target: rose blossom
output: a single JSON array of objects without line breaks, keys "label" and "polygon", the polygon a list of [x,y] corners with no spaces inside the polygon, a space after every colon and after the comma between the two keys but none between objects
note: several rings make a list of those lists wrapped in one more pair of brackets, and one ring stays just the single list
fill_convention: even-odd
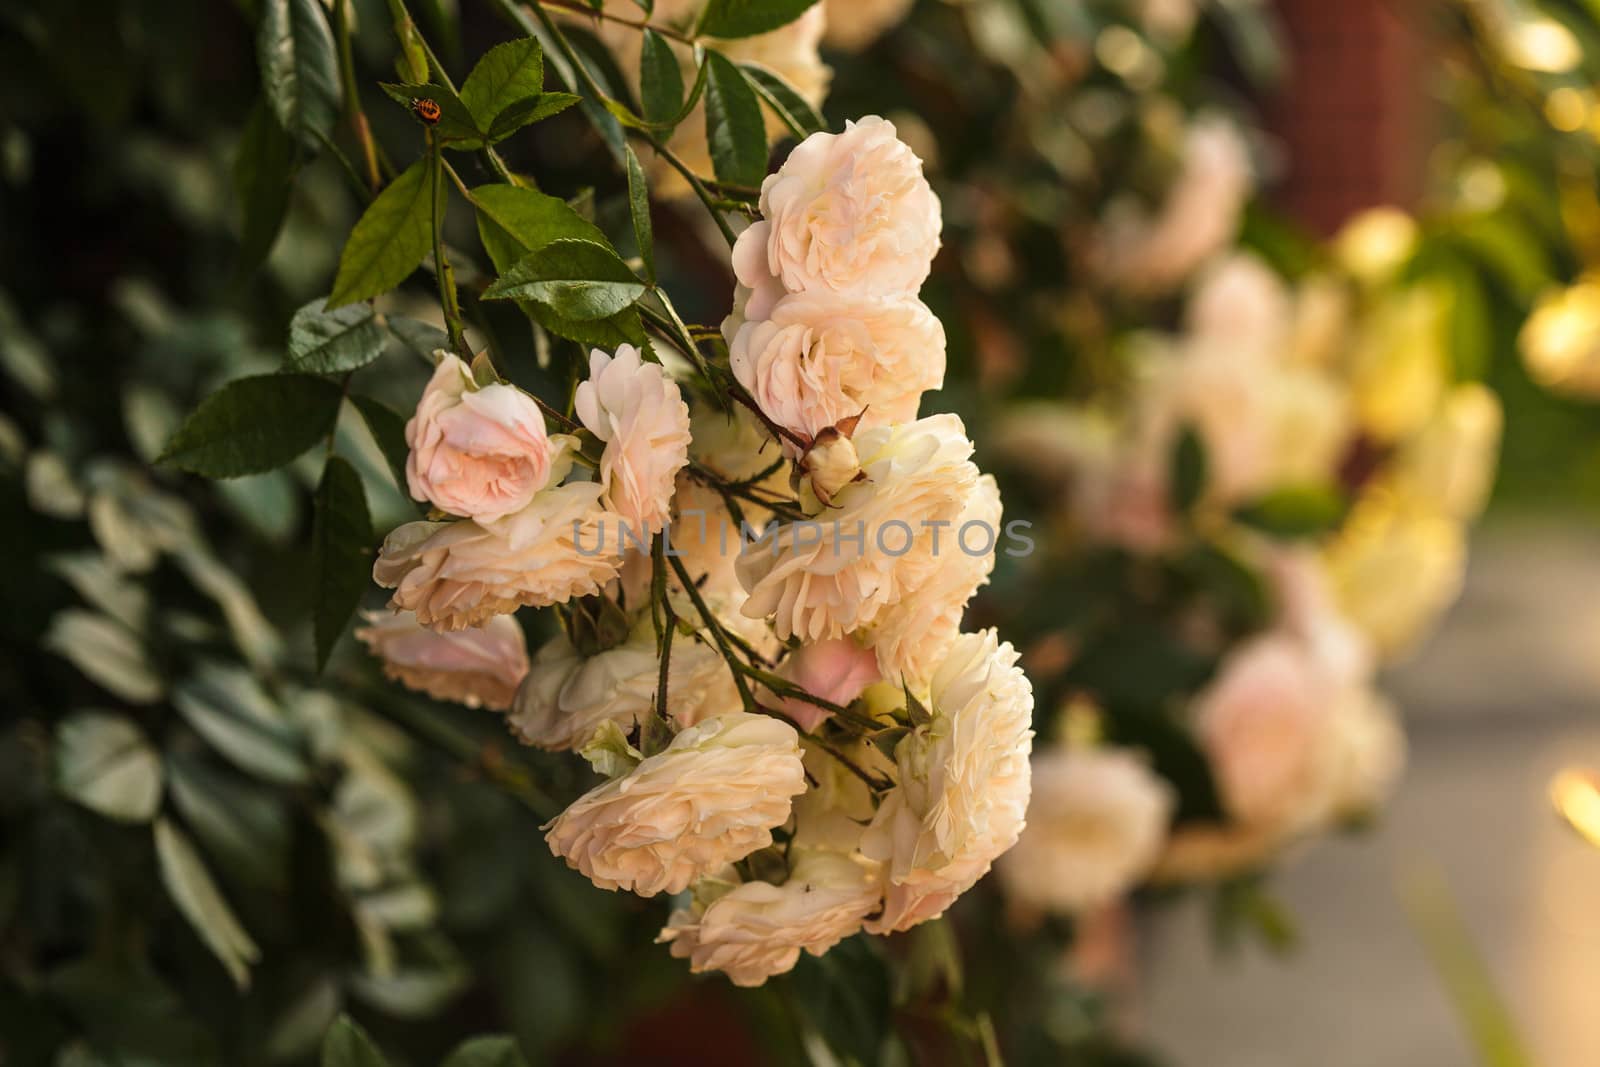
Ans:
[{"label": "rose blossom", "polygon": [[[539,650],[518,691],[506,722],[522,742],[551,750],[580,749],[604,721],[614,722],[627,733],[651,711],[658,692],[660,663],[652,625],[645,614],[623,643],[584,658],[564,635],[555,636]],[[671,654],[668,688],[669,711],[676,725],[689,726],[711,716],[739,708],[739,698],[725,662],[710,644],[687,637],[675,640]]]},{"label": "rose blossom", "polygon": [[788,820],[793,797],[806,789],[797,732],[771,717],[737,712],[707,720],[678,733],[664,751],[646,758],[626,774],[588,791],[548,825],[547,841],[552,851],[604,889],[626,888],[642,896],[680,892],[697,879],[772,843],[771,830]]},{"label": "rose blossom", "polygon": [[541,411],[529,396],[509,384],[498,383],[476,388],[468,366],[455,356],[441,350],[437,367],[405,429],[405,439],[410,450],[405,471],[410,495],[449,513],[487,523],[522,509],[549,481],[552,448]]},{"label": "rose blossom", "polygon": [[1195,699],[1193,710],[1195,732],[1209,760],[1226,810],[1239,822],[1263,824],[1300,824],[1315,806],[1313,785],[1318,773],[1318,746],[1324,736],[1334,695],[1328,681],[1301,643],[1287,634],[1274,633],[1252,639],[1229,654],[1216,677]]},{"label": "rose blossom", "polygon": [[[786,657],[775,673],[812,695],[841,706],[851,704],[868,685],[879,680],[877,660],[872,650],[863,648],[850,637],[838,637],[802,646]],[[811,732],[834,713],[798,697],[777,698],[777,707],[798,723],[803,730]]]},{"label": "rose blossom", "polygon": [[1171,787],[1130,750],[1108,749],[1080,750],[1056,748],[1034,758],[1027,824],[1013,849],[1000,859],[998,872],[1008,893],[1026,904],[1053,910],[1079,912],[1097,908],[1120,896],[1150,870],[1161,850],[1175,798]]},{"label": "rose blossom", "polygon": [[732,371],[771,420],[809,439],[849,416],[862,416],[858,429],[914,420],[923,393],[944,385],[946,336],[940,322],[916,297],[834,292],[824,289],[785,296],[772,306],[766,319],[726,323]]},{"label": "rose blossom", "polygon": [[408,522],[386,536],[372,573],[377,584],[396,590],[389,605],[396,610],[415,611],[418,623],[440,632],[478,626],[495,615],[513,612],[520,606],[547,606],[594,593],[615,576],[621,557],[598,546],[620,544],[619,531],[602,531],[609,516],[598,507],[599,484],[580,481],[544,491],[524,510],[484,525],[467,519],[448,523]]},{"label": "rose blossom", "polygon": [[863,919],[881,904],[881,891],[873,864],[858,857],[830,851],[796,849],[792,869],[782,886],[754,880],[725,890],[720,883],[702,884],[690,909],[675,910],[657,942],[670,942],[672,956],[691,960],[691,972],[724,971],[736,986],[762,986],[769,977],[793,970],[802,949],[817,957],[860,929]]},{"label": "rose blossom", "polygon": [[941,204],[924,177],[920,160],[897,136],[892,123],[873,115],[845,125],[842,134],[814,133],[796,147],[782,167],[763,182],[759,205],[763,218],[740,235],[733,250],[733,266],[739,282],[753,290],[744,317],[767,318],[772,301],[784,290],[791,292],[824,289],[859,295],[914,294],[926,278],[939,245]]},{"label": "rose blossom", "polygon": [[1392,704],[1372,688],[1361,688],[1350,692],[1341,702],[1332,722],[1324,758],[1328,764],[1329,814],[1338,819],[1359,818],[1370,814],[1380,807],[1394,788],[1406,762],[1406,739]]},{"label": "rose blossom", "polygon": [[676,475],[687,464],[690,439],[689,411],[676,384],[665,376],[659,364],[642,362],[638,350],[626,343],[618,348],[614,358],[597,349],[590,352],[590,377],[575,390],[574,407],[584,426],[606,444],[599,467],[607,505],[621,516],[636,539],[658,532],[667,524]]},{"label": "rose blossom", "polygon": [[941,561],[932,551],[933,523],[948,524],[958,517],[979,476],[969,457],[973,448],[958,417],[944,413],[901,426],[876,428],[856,435],[855,443],[866,478],[842,487],[830,508],[813,523],[781,522],[768,537],[745,544],[735,567],[749,598],[741,609],[748,618],[770,617],[781,640],[797,635],[808,642],[846,634],[871,624],[882,610],[908,596]]},{"label": "rose blossom", "polygon": [[458,630],[452,633],[437,633],[420,626],[412,613],[364,612],[368,626],[356,628],[354,635],[382,660],[385,676],[441,700],[454,701],[473,708],[482,707],[501,710],[507,707],[529,666],[522,629],[510,615],[492,617],[482,627]]},{"label": "rose blossom", "polygon": [[913,592],[882,612],[869,637],[883,678],[918,688],[926,686],[951,644],[956,640],[966,607],[978,588],[987,583],[996,559],[996,549],[1001,532],[1002,511],[998,486],[992,475],[981,475],[958,518],[943,532],[937,563]]},{"label": "rose blossom", "polygon": [[1014,844],[1023,827],[1029,794],[1033,696],[1030,684],[1016,664],[1018,655],[1009,643],[1000,644],[993,630],[960,635],[936,673],[927,694],[932,721],[918,726],[895,747],[897,785],[886,794],[862,841],[863,853],[886,864],[887,888],[884,914],[866,924],[870,933],[901,931],[938,915],[988,871],[993,861]]}]

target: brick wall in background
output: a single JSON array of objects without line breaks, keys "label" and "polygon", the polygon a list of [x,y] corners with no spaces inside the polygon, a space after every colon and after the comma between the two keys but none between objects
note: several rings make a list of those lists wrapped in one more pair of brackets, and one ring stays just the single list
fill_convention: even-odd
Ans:
[{"label": "brick wall in background", "polygon": [[1378,204],[1413,205],[1420,190],[1427,142],[1426,76],[1428,57],[1419,17],[1426,0],[1274,0],[1285,30],[1292,65],[1282,90],[1268,108],[1269,127],[1282,144],[1284,172],[1272,198],[1282,209],[1317,234],[1331,234],[1350,214]]}]

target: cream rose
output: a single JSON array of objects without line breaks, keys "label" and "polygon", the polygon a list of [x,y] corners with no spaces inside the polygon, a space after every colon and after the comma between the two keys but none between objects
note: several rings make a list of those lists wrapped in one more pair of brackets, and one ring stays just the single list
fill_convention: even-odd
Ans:
[{"label": "cream rose", "polygon": [[669,520],[676,475],[687,464],[690,439],[689,411],[676,384],[666,378],[659,364],[643,362],[634,346],[623,344],[613,357],[595,349],[590,354],[590,378],[577,387],[573,406],[584,426],[606,444],[599,467],[606,504],[622,518],[634,540],[642,540],[662,529]]},{"label": "cream rose", "polygon": [[842,134],[814,133],[798,145],[778,172],[765,178],[760,199],[762,219],[740,235],[732,253],[737,280],[753,291],[743,314],[750,319],[764,319],[781,290],[792,292],[824,289],[859,295],[909,294],[920,288],[938,250],[942,221],[939,201],[923,175],[921,161],[897,136],[893,124],[874,115],[847,124]]},{"label": "cream rose", "polygon": [[1493,391],[1478,382],[1453,386],[1438,409],[1417,435],[1403,444],[1397,458],[1392,479],[1397,496],[1455,519],[1472,519],[1482,511],[1493,482],[1503,421],[1501,405]]},{"label": "cream rose", "polygon": [[929,569],[922,583],[908,595],[884,610],[868,636],[884,679],[921,689],[927,685],[951,644],[956,640],[968,601],[990,578],[1002,529],[1002,510],[997,481],[990,475],[981,475],[958,517],[942,532],[935,565]]},{"label": "cream rose", "polygon": [[901,931],[938,915],[988,871],[993,861],[1013,845],[1023,827],[1029,797],[1033,696],[1030,684],[1016,664],[1017,654],[1010,644],[1000,644],[993,630],[960,635],[934,676],[927,694],[932,722],[917,726],[895,749],[897,784],[883,799],[862,841],[862,853],[886,864],[887,889],[884,913],[866,924],[871,933]]},{"label": "cream rose", "polygon": [[549,481],[553,451],[541,411],[532,399],[512,385],[498,383],[476,388],[467,364],[442,350],[434,373],[404,431],[409,450],[406,471],[410,496],[431,503],[443,511],[485,523],[523,509]]},{"label": "cream rose", "polygon": [[797,732],[776,719],[739,712],[704,721],[679,733],[664,751],[646,758],[626,774],[588,791],[548,825],[547,841],[552,851],[603,889],[628,889],[643,896],[680,892],[697,879],[772,843],[771,831],[789,818],[793,797],[806,789]]},{"label": "cream rose", "polygon": [[1405,766],[1407,747],[1405,736],[1392,703],[1373,689],[1364,688],[1351,691],[1342,702],[1333,719],[1324,758],[1328,765],[1329,813],[1336,819],[1354,819],[1370,815],[1382,806],[1394,788]]},{"label": "cream rose", "polygon": [[457,702],[473,708],[484,707],[499,710],[506,709],[529,667],[523,632],[512,616],[495,616],[482,626],[440,634],[422,627],[411,613],[369,612],[363,613],[368,625],[355,629],[355,635],[382,661],[385,676],[438,699]]},{"label": "cream rose", "polygon": [[[651,711],[658,693],[660,660],[648,615],[643,616],[623,643],[584,658],[564,635],[555,636],[537,652],[506,719],[513,733],[525,743],[554,751],[583,748],[603,722],[614,722],[627,733]],[[668,683],[669,712],[675,724],[686,727],[709,717],[738,709],[739,698],[726,664],[716,650],[704,641],[681,637],[673,644]]]},{"label": "cream rose", "polygon": [[846,634],[870,625],[884,609],[912,593],[939,562],[931,547],[940,523],[947,532],[978,482],[978,471],[969,458],[973,448],[958,417],[946,413],[901,426],[876,428],[854,438],[866,479],[846,485],[817,521],[777,523],[763,538],[744,545],[735,570],[749,597],[742,609],[747,618],[771,618],[779,638],[796,635],[809,642]]},{"label": "cream rose", "polygon": [[411,522],[396,528],[385,540],[373,569],[374,581],[395,591],[389,605],[396,610],[415,612],[418,623],[434,630],[448,631],[477,626],[496,615],[510,613],[522,606],[546,606],[595,593],[615,576],[621,559],[614,549],[620,542],[620,532],[603,530],[609,518],[598,506],[599,484],[579,482],[542,492],[524,510],[485,525],[468,520],[445,523]]},{"label": "cream rose", "polygon": [[1066,912],[1084,912],[1112,902],[1146,875],[1161,853],[1175,799],[1172,788],[1131,751],[1107,749],[1077,750],[1057,748],[1034,758],[1027,824],[1013,849],[1000,859],[997,869],[1005,890],[1016,900],[1038,908]]},{"label": "cream rose", "polygon": [[797,849],[786,881],[780,886],[761,881],[744,882],[728,889],[724,882],[697,888],[691,908],[675,911],[657,941],[670,943],[672,956],[690,960],[691,972],[723,971],[736,986],[753,987],[793,969],[802,950],[817,957],[860,929],[864,918],[879,907],[882,896],[875,865],[861,857],[826,851]]},{"label": "cream rose", "polygon": [[850,416],[862,416],[857,430],[914,420],[923,393],[944,385],[946,338],[940,322],[919,300],[910,296],[875,296],[864,293],[838,293],[824,289],[785,296],[770,308],[769,317],[740,324],[730,337],[730,364],[735,376],[771,420],[809,439]]}]

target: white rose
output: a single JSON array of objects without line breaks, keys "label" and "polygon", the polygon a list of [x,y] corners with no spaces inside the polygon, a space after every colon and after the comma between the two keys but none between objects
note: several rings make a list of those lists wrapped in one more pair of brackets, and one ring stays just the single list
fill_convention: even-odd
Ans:
[{"label": "white rose", "polygon": [[697,879],[772,843],[771,831],[789,819],[793,797],[806,789],[797,732],[779,720],[740,712],[707,720],[679,733],[664,751],[645,759],[630,771],[587,792],[549,824],[546,839],[552,851],[603,889],[629,889],[643,896],[680,892]]},{"label": "white rose", "polygon": [[1282,278],[1254,254],[1235,251],[1203,270],[1185,309],[1185,327],[1191,335],[1221,344],[1243,348],[1266,359],[1278,359],[1294,326],[1294,310],[1290,292]]},{"label": "white rose", "polygon": [[[566,637],[558,634],[537,652],[507,717],[509,726],[522,742],[551,750],[577,749],[585,745],[603,722],[614,722],[626,732],[650,713],[658,693],[660,665],[653,628],[645,614],[622,644],[583,658]],[[673,643],[668,683],[669,713],[678,726],[689,726],[711,716],[739,709],[739,698],[726,663],[708,643],[680,636]]]},{"label": "white rose", "polygon": [[1066,912],[1082,912],[1107,904],[1131,888],[1152,868],[1162,849],[1175,799],[1172,788],[1132,751],[1107,749],[1077,750],[1058,748],[1033,758],[1032,791],[1026,826],[1013,849],[1000,859],[997,871],[1008,894],[1034,907]]},{"label": "white rose", "polygon": [[1327,752],[1330,814],[1335,818],[1348,819],[1370,815],[1382,806],[1392,791],[1405,766],[1407,746],[1405,737],[1393,705],[1374,689],[1362,688],[1350,692],[1334,715],[1327,743]]},{"label": "white rose", "polygon": [[441,632],[481,625],[492,616],[514,612],[519,606],[546,606],[595,593],[615,576],[620,560],[615,550],[621,532],[603,530],[608,518],[596,503],[601,487],[595,483],[573,483],[542,492],[522,511],[485,525],[468,520],[447,523],[413,522],[398,527],[385,539],[372,573],[377,584],[396,590],[389,605],[396,610],[414,611],[420,624]]},{"label": "white rose", "polygon": [[771,420],[809,439],[848,417],[862,416],[857,430],[914,420],[923,393],[944,385],[946,336],[939,320],[915,297],[833,292],[825,289],[783,296],[770,308],[769,317],[739,324],[730,341],[730,364],[735,376]]},{"label": "white rose", "polygon": [[993,861],[1014,844],[1023,826],[1029,795],[1033,697],[1031,685],[1016,664],[1017,653],[989,630],[961,635],[934,676],[927,695],[932,722],[917,727],[896,746],[897,785],[885,795],[862,841],[863,853],[886,864],[887,889],[884,914],[866,924],[871,933],[900,931],[937,916],[988,871]]},{"label": "white rose", "polygon": [[642,540],[662,529],[668,522],[676,475],[687,464],[690,439],[689,411],[676,384],[665,377],[659,364],[643,362],[634,346],[623,344],[613,358],[598,350],[590,351],[590,378],[577,387],[573,407],[584,425],[606,445],[599,465],[605,503],[623,519],[633,539]]},{"label": "white rose", "polygon": [[914,591],[883,611],[869,634],[882,677],[920,689],[926,687],[951,644],[957,639],[966,606],[977,590],[989,581],[1003,529],[1001,504],[997,482],[991,475],[982,475],[957,519],[941,533],[937,562]]},{"label": "white rose", "polygon": [[495,616],[480,627],[440,634],[422,627],[411,613],[364,612],[367,625],[356,629],[354,634],[382,661],[386,676],[441,700],[453,701],[475,708],[506,709],[529,667],[523,632],[512,616]]},{"label": "white rose", "polygon": [[869,626],[882,610],[912,593],[940,561],[932,553],[933,523],[944,523],[946,532],[978,482],[978,471],[969,458],[973,448],[958,417],[946,413],[905,425],[867,430],[854,438],[866,479],[846,485],[817,521],[779,523],[765,537],[745,544],[735,569],[749,597],[741,610],[749,618],[771,618],[780,639],[796,635],[809,642],[839,636]]},{"label": "white rose", "polygon": [[1398,495],[1454,519],[1471,519],[1481,512],[1493,483],[1503,420],[1500,402],[1492,390],[1478,382],[1454,386],[1444,397],[1441,405],[1416,436],[1402,444],[1391,480]]},{"label": "white rose", "polygon": [[438,365],[404,431],[409,451],[406,469],[409,492],[415,499],[429,502],[446,512],[488,522],[523,509],[550,480],[552,448],[538,404],[514,386],[497,383],[479,388],[474,385],[469,367],[458,358],[441,350]]},{"label": "white rose", "polygon": [[773,279],[790,292],[824,289],[861,295],[915,294],[929,273],[942,226],[940,203],[922,173],[921,160],[897,137],[893,124],[875,115],[847,124],[842,134],[816,133],[806,138],[762,187],[760,206],[763,218],[740,235],[733,251],[734,269],[740,283],[754,290],[744,316],[753,320],[768,317]]},{"label": "white rose", "polygon": [[848,52],[859,52],[904,19],[912,8],[914,0],[824,0],[822,6],[826,13],[826,28],[825,42],[832,48]]},{"label": "white rose", "polygon": [[881,903],[881,889],[875,865],[861,857],[828,851],[796,849],[787,880],[780,886],[761,881],[745,882],[706,901],[698,889],[692,907],[675,911],[657,941],[670,943],[672,956],[690,960],[691,972],[722,971],[739,987],[761,986],[771,976],[791,971],[803,950],[817,957],[860,929],[863,919]]},{"label": "white rose", "polygon": [[1110,206],[1094,262],[1100,274],[1117,287],[1141,295],[1159,295],[1175,288],[1217,250],[1229,243],[1237,233],[1243,208],[1253,184],[1248,148],[1233,123],[1217,115],[1202,115],[1190,125],[1183,142],[1180,169],[1168,190],[1164,202],[1154,216],[1130,199],[1117,200]]}]

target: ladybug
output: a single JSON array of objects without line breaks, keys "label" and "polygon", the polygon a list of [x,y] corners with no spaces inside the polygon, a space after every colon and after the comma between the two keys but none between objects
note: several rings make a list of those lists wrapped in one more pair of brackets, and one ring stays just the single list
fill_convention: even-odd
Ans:
[{"label": "ladybug", "polygon": [[432,126],[437,124],[441,120],[442,110],[440,104],[435,100],[424,98],[414,98],[411,102],[411,110],[418,119],[427,125]]}]

